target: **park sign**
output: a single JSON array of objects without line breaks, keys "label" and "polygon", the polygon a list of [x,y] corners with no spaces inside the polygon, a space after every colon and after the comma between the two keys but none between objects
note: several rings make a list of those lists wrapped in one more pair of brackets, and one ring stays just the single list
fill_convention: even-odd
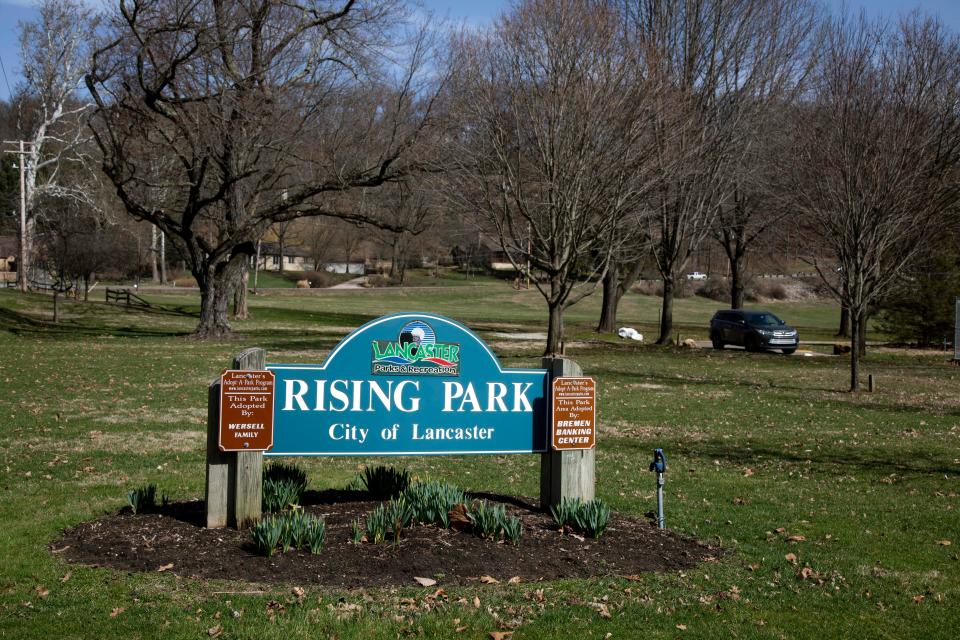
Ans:
[{"label": "park sign", "polygon": [[273,422],[274,376],[270,371],[228,370],[221,375],[220,384],[219,447],[220,451],[265,451],[271,448],[273,439]]},{"label": "park sign", "polygon": [[351,333],[335,347],[323,364],[267,364],[266,369],[275,375],[273,447],[264,455],[287,456],[470,454],[538,453],[548,450],[548,378],[546,369],[504,369],[488,346],[468,328],[446,317],[427,313],[402,313],[374,319]]}]

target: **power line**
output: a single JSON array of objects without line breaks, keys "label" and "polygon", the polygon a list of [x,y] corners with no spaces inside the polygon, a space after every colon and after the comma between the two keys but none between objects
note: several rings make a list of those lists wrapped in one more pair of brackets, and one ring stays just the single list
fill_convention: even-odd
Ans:
[{"label": "power line", "polygon": [[13,94],[12,90],[11,90],[5,69],[5,66],[3,65],[2,56],[0,56],[0,72],[1,70],[8,92],[8,98],[12,98]]}]

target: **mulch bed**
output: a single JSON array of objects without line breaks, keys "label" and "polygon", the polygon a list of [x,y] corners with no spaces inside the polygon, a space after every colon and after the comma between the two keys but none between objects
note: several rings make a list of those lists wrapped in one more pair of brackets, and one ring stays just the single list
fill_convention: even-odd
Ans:
[{"label": "mulch bed", "polygon": [[73,562],[130,571],[166,571],[188,578],[238,580],[257,583],[311,583],[342,587],[415,586],[414,577],[436,578],[440,585],[476,584],[485,575],[504,581],[517,576],[525,582],[610,575],[630,576],[645,572],[682,570],[721,553],[716,549],[670,531],[660,531],[648,521],[614,513],[607,531],[597,540],[559,532],[549,515],[536,511],[532,501],[505,496],[473,495],[504,503],[508,512],[523,519],[523,536],[519,546],[485,540],[467,531],[445,530],[419,525],[404,531],[400,545],[351,544],[351,522],[380,504],[359,491],[308,492],[303,502],[307,511],[327,518],[327,540],[321,555],[293,550],[267,558],[253,554],[248,533],[229,529],[205,529],[202,501],[170,504],[159,513],[134,515],[127,510],[78,525],[64,533],[64,537],[50,546],[53,551]]}]

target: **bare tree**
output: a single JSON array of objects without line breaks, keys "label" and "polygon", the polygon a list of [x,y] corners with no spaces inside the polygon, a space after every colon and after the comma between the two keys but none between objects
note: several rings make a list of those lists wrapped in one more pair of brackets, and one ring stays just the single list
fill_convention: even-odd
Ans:
[{"label": "bare tree", "polygon": [[632,162],[637,150],[634,120],[642,96],[622,55],[618,16],[603,3],[586,0],[531,0],[520,3],[484,34],[462,40],[457,130],[449,136],[448,157],[454,165],[452,193],[460,209],[477,213],[482,223],[495,231],[509,260],[519,272],[528,264],[543,276],[532,280],[547,302],[549,318],[546,354],[558,354],[563,336],[563,311],[593,291],[607,269],[617,236],[613,232],[636,198]]},{"label": "bare tree", "polygon": [[826,258],[810,258],[826,284],[850,313],[851,343],[851,391],[859,388],[858,370],[866,312],[894,283],[922,246],[936,221],[958,202],[956,171],[960,146],[960,45],[956,35],[950,34],[937,22],[915,14],[902,20],[896,28],[860,17],[843,16],[830,24],[815,76],[815,91],[811,103],[804,105],[799,117],[797,162],[794,168],[796,205]]},{"label": "bare tree", "polygon": [[80,189],[61,180],[61,168],[64,163],[86,161],[81,149],[90,136],[81,118],[91,107],[90,102],[81,98],[77,92],[83,81],[99,21],[95,13],[78,0],[39,0],[37,21],[19,24],[22,82],[18,96],[18,133],[26,142],[26,152],[22,158],[24,174],[25,220],[21,232],[18,262],[21,291],[27,290],[37,219],[37,197],[76,198],[91,204],[88,195]]},{"label": "bare tree", "polygon": [[380,209],[382,218],[389,221],[400,230],[380,230],[376,236],[389,248],[391,259],[390,277],[403,285],[409,260],[409,252],[413,240],[425,231],[434,220],[434,208],[423,185],[407,180],[379,190],[374,194],[369,205]]},{"label": "bare tree", "polygon": [[648,236],[652,239],[654,260],[663,280],[663,299],[659,345],[671,341],[674,290],[687,261],[713,227],[715,216],[731,199],[732,183],[728,178],[731,160],[738,151],[748,147],[740,141],[758,105],[769,102],[790,78],[791,66],[784,63],[786,49],[795,44],[802,33],[795,15],[800,0],[706,0],[695,2],[680,0],[625,0],[621,6],[640,75],[656,88],[653,126],[651,131],[659,181],[648,203],[651,212]]},{"label": "bare tree", "polygon": [[601,314],[596,331],[609,333],[616,330],[619,303],[636,281],[639,276],[651,247],[646,231],[646,224],[642,221],[644,210],[640,208],[639,213],[626,219],[623,225],[615,232],[621,236],[614,243],[618,249],[612,256],[602,284]]},{"label": "bare tree", "polygon": [[[230,289],[267,228],[303,216],[327,216],[379,225],[380,221],[347,208],[337,195],[359,187],[374,187],[391,181],[411,170],[417,141],[429,120],[437,75],[419,75],[431,51],[425,32],[404,35],[401,8],[394,0],[316,0],[306,3],[265,0],[228,4],[213,0],[122,0],[108,27],[109,39],[97,53],[86,84],[97,105],[91,123],[104,158],[103,167],[128,212],[161,228],[188,264],[201,290],[201,312],[196,337],[219,337],[231,332],[226,313]],[[140,194],[153,183],[147,166],[154,155],[172,161],[159,180],[170,195],[167,208],[149,207]]]},{"label": "bare tree", "polygon": [[718,206],[713,235],[723,248],[729,264],[731,309],[742,308],[744,300],[746,259],[749,249],[789,214],[788,199],[781,197],[785,187],[785,169],[789,152],[789,115],[808,78],[812,57],[811,52],[817,43],[818,21],[814,5],[806,0],[776,0],[759,6],[751,19],[757,23],[750,49],[751,79],[741,85],[741,92],[734,97],[741,105],[731,113],[736,120],[737,133],[731,137],[727,160],[722,167],[725,198]]}]

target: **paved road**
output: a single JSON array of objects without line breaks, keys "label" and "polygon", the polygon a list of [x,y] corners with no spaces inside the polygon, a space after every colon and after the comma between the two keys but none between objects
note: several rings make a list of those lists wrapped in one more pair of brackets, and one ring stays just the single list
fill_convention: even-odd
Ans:
[{"label": "paved road", "polygon": [[366,276],[361,276],[327,288],[332,289],[364,289],[363,285],[367,282]]}]

